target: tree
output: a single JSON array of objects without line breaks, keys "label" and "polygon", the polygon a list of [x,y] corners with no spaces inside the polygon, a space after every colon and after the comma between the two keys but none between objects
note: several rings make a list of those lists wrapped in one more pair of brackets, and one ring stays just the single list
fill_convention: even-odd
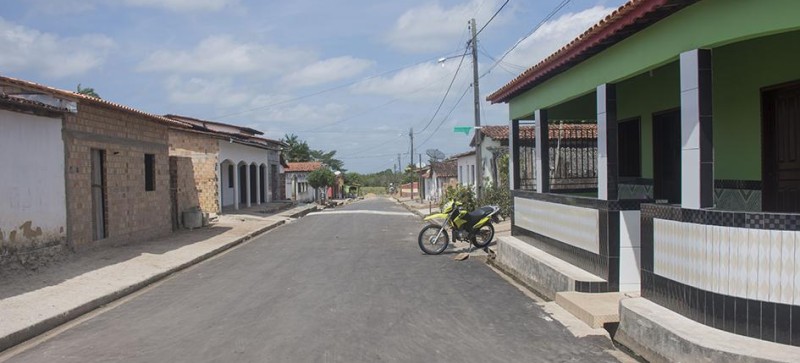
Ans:
[{"label": "tree", "polygon": [[335,150],[327,152],[320,150],[312,150],[310,153],[311,157],[316,161],[320,161],[334,170],[343,172],[346,171],[343,167],[344,163],[342,161],[335,158],[334,157],[337,151]]},{"label": "tree", "polygon": [[308,145],[305,141],[301,141],[297,135],[289,134],[284,136],[284,137],[281,141],[288,145],[284,155],[287,161],[292,162],[307,162],[313,160],[311,156],[311,151]]},{"label": "tree", "polygon": [[364,178],[361,174],[354,172],[348,172],[346,173],[345,174],[345,183],[349,185],[363,185],[364,183]]},{"label": "tree", "polygon": [[93,88],[89,87],[85,88],[82,88],[80,82],[77,86],[77,88],[76,93],[80,94],[97,98],[102,98],[95,91]]},{"label": "tree", "polygon": [[334,185],[335,180],[335,176],[332,170],[326,167],[322,167],[309,173],[307,180],[310,186],[316,189],[325,188],[325,192],[327,192],[327,187]]}]

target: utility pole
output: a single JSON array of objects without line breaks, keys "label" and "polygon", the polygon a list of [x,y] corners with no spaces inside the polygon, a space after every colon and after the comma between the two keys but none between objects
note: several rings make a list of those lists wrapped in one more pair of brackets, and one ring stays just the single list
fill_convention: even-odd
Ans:
[{"label": "utility pole", "polygon": [[472,35],[471,45],[472,51],[474,103],[474,113],[476,150],[476,193],[477,199],[481,199],[483,191],[483,163],[481,149],[482,134],[480,128],[481,124],[480,117],[480,102],[479,83],[478,68],[477,45],[477,36],[476,23],[474,18],[472,18],[470,24]]},{"label": "utility pole", "polygon": [[402,154],[398,153],[397,174],[398,172],[399,174],[402,169],[401,159],[401,155]]},{"label": "utility pole", "polygon": [[[423,198],[424,190],[423,192],[424,186],[424,180],[421,174],[420,174],[418,178],[419,182],[419,186],[418,191],[419,189],[420,202],[422,202]],[[419,164],[418,164],[421,169],[422,166],[422,157],[420,152],[419,157]]]},{"label": "utility pole", "polygon": [[[413,174],[415,170],[415,168],[413,164],[414,144],[413,128],[410,128],[409,134],[410,138],[410,148],[411,146],[410,154],[411,170]],[[414,197],[414,180],[412,177],[411,186],[411,198],[413,201]]]}]

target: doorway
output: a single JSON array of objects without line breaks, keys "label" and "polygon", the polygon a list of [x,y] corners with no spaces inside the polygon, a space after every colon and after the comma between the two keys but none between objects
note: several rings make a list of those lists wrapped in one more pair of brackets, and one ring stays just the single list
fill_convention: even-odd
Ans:
[{"label": "doorway", "polygon": [[773,212],[796,213],[800,212],[800,81],[787,85],[783,85],[762,90],[762,178],[763,182],[762,205],[764,211]]},{"label": "doorway", "polygon": [[681,204],[681,136],[680,109],[675,109],[653,114],[653,136],[654,190],[654,198],[659,201],[675,204]]},{"label": "doorway", "polygon": [[105,150],[95,149],[91,149],[91,186],[92,212],[93,240],[100,240],[107,237],[105,205],[105,161],[106,155]]}]

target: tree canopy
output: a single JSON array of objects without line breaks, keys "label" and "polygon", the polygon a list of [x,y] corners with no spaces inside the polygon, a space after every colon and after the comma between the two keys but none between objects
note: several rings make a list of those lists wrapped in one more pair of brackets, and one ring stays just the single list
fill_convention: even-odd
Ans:
[{"label": "tree canopy", "polygon": [[92,88],[91,87],[83,88],[82,88],[80,82],[77,86],[76,93],[97,98],[101,98],[97,92]]},{"label": "tree canopy", "polygon": [[298,136],[294,134],[289,134],[284,136],[284,137],[281,141],[289,145],[285,151],[284,155],[287,161],[292,162],[305,162],[312,161],[311,151],[308,145],[305,141],[300,140]]},{"label": "tree canopy", "polygon": [[335,176],[332,170],[326,167],[322,167],[310,173],[307,178],[308,182],[313,188],[317,188],[330,186],[334,184],[335,180]]}]

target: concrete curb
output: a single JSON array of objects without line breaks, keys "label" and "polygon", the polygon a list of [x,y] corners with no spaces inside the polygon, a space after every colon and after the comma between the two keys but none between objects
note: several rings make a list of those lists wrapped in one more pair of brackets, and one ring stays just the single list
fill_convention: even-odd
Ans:
[{"label": "concrete curb", "polygon": [[[50,318],[43,320],[18,331],[0,337],[0,353],[10,348],[42,334],[98,308],[142,289],[167,277],[220,254],[279,226],[284,225],[287,221],[272,222],[259,229],[252,231],[189,261],[183,263],[128,286],[90,301]],[[290,218],[299,218],[319,208],[307,208],[290,216]]]},{"label": "concrete curb", "polygon": [[404,208],[413,213],[421,218],[423,218],[426,216],[417,210],[409,206],[395,197],[391,197],[398,203],[401,204]]}]

